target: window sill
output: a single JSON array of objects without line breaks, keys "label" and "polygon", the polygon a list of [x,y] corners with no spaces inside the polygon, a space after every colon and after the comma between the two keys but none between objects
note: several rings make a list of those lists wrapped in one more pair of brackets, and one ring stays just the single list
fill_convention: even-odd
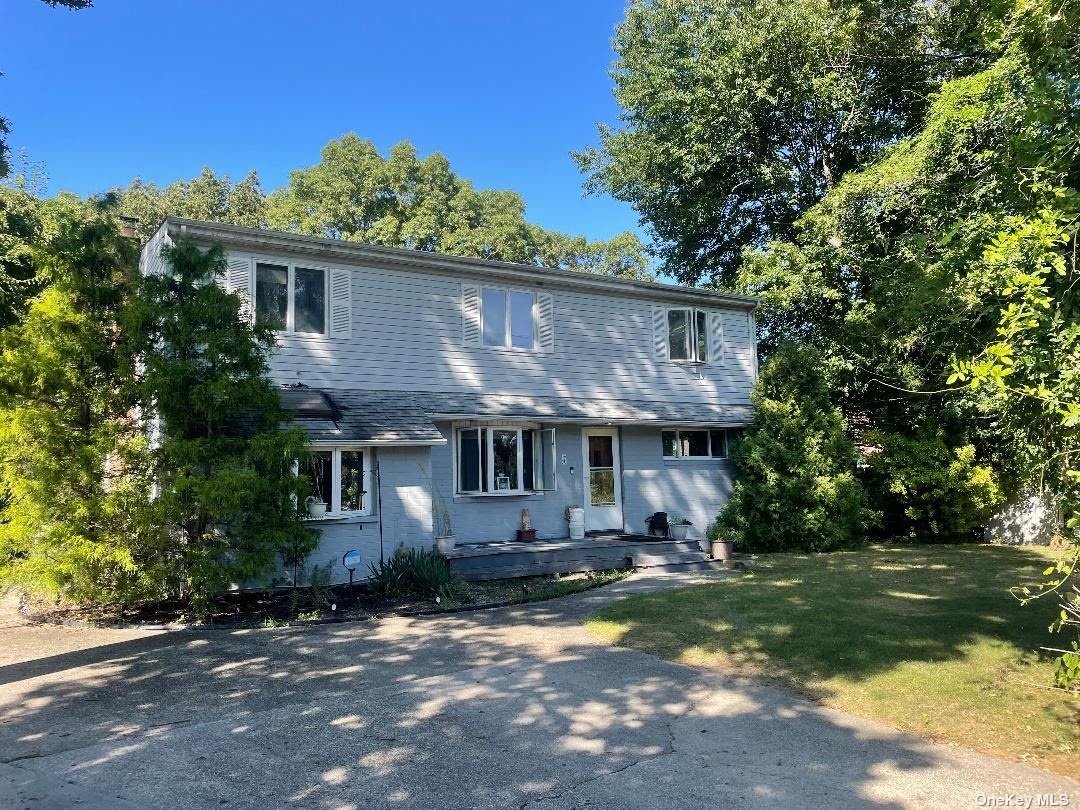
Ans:
[{"label": "window sill", "polygon": [[535,346],[528,348],[500,345],[494,345],[482,344],[481,348],[488,350],[506,352],[528,354],[539,353]]},{"label": "window sill", "polygon": [[302,522],[306,524],[342,524],[365,523],[376,522],[377,516],[369,514],[328,514],[321,518],[303,518]]},{"label": "window sill", "polygon": [[464,502],[487,499],[514,498],[524,499],[537,498],[542,498],[547,493],[544,491],[523,491],[519,492],[500,493],[500,492],[460,493],[454,495],[454,502]]},{"label": "window sill", "polygon": [[665,464],[677,465],[691,463],[701,463],[716,464],[730,461],[727,457],[712,457],[705,456],[701,457],[662,457]]}]

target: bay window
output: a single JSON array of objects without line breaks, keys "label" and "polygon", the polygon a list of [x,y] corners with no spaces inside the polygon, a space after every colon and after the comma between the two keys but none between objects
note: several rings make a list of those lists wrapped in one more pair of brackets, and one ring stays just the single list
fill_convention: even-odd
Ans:
[{"label": "bay window", "polygon": [[727,430],[723,429],[705,429],[673,428],[661,430],[662,446],[662,454],[665,459],[722,459],[728,456]]},{"label": "bay window", "polygon": [[456,493],[468,495],[515,495],[556,490],[554,429],[537,429],[521,426],[491,426],[487,427],[461,427],[456,432]]},{"label": "bay window", "polygon": [[680,309],[667,310],[668,326],[668,343],[669,359],[676,361],[707,363],[709,358],[708,337],[708,313],[702,310]]},{"label": "bay window", "polygon": [[370,450],[336,448],[311,450],[309,464],[303,471],[311,481],[313,497],[327,504],[327,514],[333,516],[369,515],[372,511]]},{"label": "bay window", "polygon": [[284,265],[259,262],[256,266],[255,279],[255,312],[257,322],[266,324],[278,331],[312,334],[326,334],[327,287],[325,270],[292,265]]}]

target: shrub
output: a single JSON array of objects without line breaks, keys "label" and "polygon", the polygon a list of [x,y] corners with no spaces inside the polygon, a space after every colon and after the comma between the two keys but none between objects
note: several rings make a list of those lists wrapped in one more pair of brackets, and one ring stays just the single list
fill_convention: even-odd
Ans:
[{"label": "shrub", "polygon": [[861,539],[861,487],[855,475],[856,450],[845,432],[844,419],[831,403],[821,356],[813,349],[787,344],[781,346],[765,365],[753,395],[755,416],[732,454],[736,479],[732,496],[710,531],[710,536],[725,536],[749,551],[827,551],[852,546]]},{"label": "shrub", "polygon": [[372,576],[371,585],[377,593],[388,596],[411,594],[424,597],[452,597],[456,588],[456,583],[448,562],[444,557],[435,551],[421,548],[415,548],[392,555],[389,559],[368,566]]},{"label": "shrub", "polygon": [[974,539],[973,529],[984,526],[1003,499],[995,474],[990,467],[977,463],[975,449],[971,444],[950,448],[942,431],[934,428],[921,428],[911,436],[894,433],[871,432],[866,435],[866,442],[878,450],[868,458],[863,478],[875,534],[884,539],[909,539],[924,542],[960,542]]}]

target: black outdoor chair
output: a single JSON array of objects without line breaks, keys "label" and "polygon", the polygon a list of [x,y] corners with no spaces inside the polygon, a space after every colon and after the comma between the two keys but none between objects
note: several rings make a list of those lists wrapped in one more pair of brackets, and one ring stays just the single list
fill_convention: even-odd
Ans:
[{"label": "black outdoor chair", "polygon": [[666,537],[670,536],[668,517],[667,512],[658,512],[646,519],[647,534],[652,535],[660,535]]}]

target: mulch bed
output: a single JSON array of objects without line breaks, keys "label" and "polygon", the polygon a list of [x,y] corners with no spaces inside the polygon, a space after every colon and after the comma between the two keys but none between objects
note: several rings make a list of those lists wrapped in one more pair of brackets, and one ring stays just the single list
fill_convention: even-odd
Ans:
[{"label": "mulch bed", "polygon": [[23,600],[19,612],[29,620],[42,623],[91,625],[109,627],[139,626],[146,627],[206,626],[239,627],[279,626],[316,622],[372,619],[380,616],[434,613],[538,601],[594,588],[622,578],[630,572],[619,571],[544,576],[459,584],[453,599],[408,595],[386,596],[375,593],[365,585],[286,589],[225,594],[214,601],[206,614],[196,617],[185,602],[160,602],[131,606],[108,606],[78,607]]}]

